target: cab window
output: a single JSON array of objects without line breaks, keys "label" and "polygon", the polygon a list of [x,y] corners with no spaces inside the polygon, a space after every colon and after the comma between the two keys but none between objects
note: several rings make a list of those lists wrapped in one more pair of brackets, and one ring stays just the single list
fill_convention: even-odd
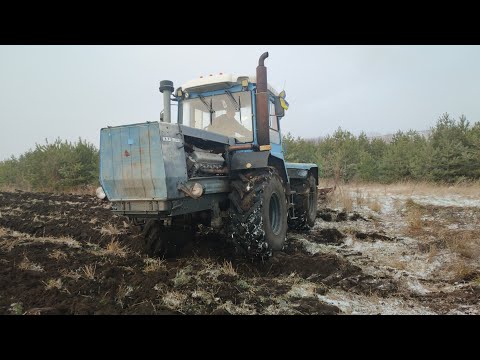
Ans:
[{"label": "cab window", "polygon": [[280,136],[279,132],[278,119],[275,112],[275,107],[273,102],[269,100],[269,116],[270,136],[270,140],[271,142],[276,144],[280,144]]}]

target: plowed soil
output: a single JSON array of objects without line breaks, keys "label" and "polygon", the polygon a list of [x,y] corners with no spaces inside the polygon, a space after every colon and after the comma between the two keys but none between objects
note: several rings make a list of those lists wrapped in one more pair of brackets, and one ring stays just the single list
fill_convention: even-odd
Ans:
[{"label": "plowed soil", "polygon": [[[409,294],[404,292],[396,274],[378,275],[368,269],[374,263],[347,247],[349,232],[329,227],[333,216],[324,215],[325,221],[318,217],[316,228],[306,233],[289,232],[285,249],[266,261],[253,263],[240,256],[222,237],[206,227],[201,227],[195,237],[175,258],[167,259],[148,258],[142,251],[142,237],[138,228],[130,223],[127,218],[112,214],[109,204],[90,196],[19,192],[0,192],[0,314],[330,314],[355,313],[336,300],[342,294],[356,297],[352,302],[362,298],[375,302],[394,299],[410,302],[427,313],[444,313],[450,311],[454,293],[449,294],[445,302],[440,300],[438,294]],[[357,230],[359,241],[392,243],[397,240],[394,236],[380,235],[374,229],[362,229]],[[322,214],[334,214],[335,222],[368,223],[367,219],[352,213],[338,216],[338,212],[326,209]],[[474,307],[478,304],[478,290],[468,293],[460,289],[454,295]]]}]

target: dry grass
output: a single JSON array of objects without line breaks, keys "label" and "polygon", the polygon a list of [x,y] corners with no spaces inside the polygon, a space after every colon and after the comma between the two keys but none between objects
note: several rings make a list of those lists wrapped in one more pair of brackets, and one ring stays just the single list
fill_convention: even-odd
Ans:
[{"label": "dry grass", "polygon": [[437,246],[438,245],[432,244],[429,247],[428,258],[427,256],[428,262],[432,262],[436,256],[437,256],[439,252]]},{"label": "dry grass", "polygon": [[0,237],[5,236],[7,234],[7,230],[1,227],[0,228]]},{"label": "dry grass", "polygon": [[397,214],[401,214],[404,207],[404,203],[401,199],[397,198],[393,198],[393,206]]},{"label": "dry grass", "polygon": [[58,261],[67,259],[67,254],[64,252],[60,250],[56,249],[57,250],[53,250],[52,253],[49,254],[48,257],[54,259]]},{"label": "dry grass", "polygon": [[421,218],[422,216],[422,212],[418,209],[414,209],[410,211],[409,211],[407,215],[407,220],[408,230],[412,233],[416,233],[422,229],[423,227],[423,223]]},{"label": "dry grass", "polygon": [[190,294],[191,298],[206,304],[208,305],[212,304],[215,300],[215,295],[210,292],[200,289],[196,289]]},{"label": "dry grass", "polygon": [[[371,183],[366,183],[359,182],[346,184],[342,184],[342,188],[346,189],[353,192],[357,191],[377,193],[408,196],[417,195],[430,195],[435,194],[440,196],[453,195],[478,197],[480,190],[480,181],[469,181],[459,182],[455,184],[442,184],[430,182],[422,182],[404,181],[391,184]],[[319,187],[329,187],[333,186],[333,181],[321,179]]]},{"label": "dry grass", "polygon": [[30,191],[32,190],[31,187],[24,184],[15,186],[11,185],[2,184],[1,186],[0,184],[0,192],[16,192],[18,188],[18,190],[26,191]]},{"label": "dry grass", "polygon": [[231,262],[232,261],[226,261],[226,259],[220,267],[220,271],[225,275],[236,277],[238,275]]},{"label": "dry grass", "polygon": [[420,206],[411,199],[407,199],[405,203],[406,211],[406,222],[408,226],[408,231],[413,234],[415,234],[422,230],[423,226],[422,217],[424,215],[422,210]]},{"label": "dry grass", "polygon": [[348,193],[342,193],[340,196],[340,203],[343,210],[347,212],[351,212],[353,209],[353,200],[350,194]]},{"label": "dry grass", "polygon": [[83,185],[85,186],[80,186],[70,189],[67,191],[64,192],[72,194],[77,195],[92,195],[92,197],[95,196],[96,188],[99,186],[89,185]]},{"label": "dry grass", "polygon": [[122,233],[121,230],[117,229],[114,225],[110,224],[107,224],[101,228],[100,233],[103,235],[110,235],[110,236],[114,235],[118,235]]},{"label": "dry grass", "polygon": [[50,279],[46,282],[43,281],[41,282],[45,284],[45,289],[47,290],[56,289],[60,290],[63,288],[63,284],[61,279],[59,278],[57,279]]},{"label": "dry grass", "polygon": [[146,273],[155,272],[157,271],[166,269],[166,265],[165,260],[152,258],[147,258],[145,259],[144,260],[145,265],[142,272]]},{"label": "dry grass", "polygon": [[168,307],[174,310],[180,310],[183,306],[187,298],[187,294],[181,293],[177,291],[170,291],[165,294],[162,299],[163,303]]},{"label": "dry grass", "polygon": [[304,281],[297,281],[293,283],[292,287],[288,292],[286,295],[287,297],[300,298],[309,297],[313,297],[316,295],[317,285],[313,283]]},{"label": "dry grass", "polygon": [[480,257],[480,235],[478,231],[466,230],[456,230],[444,230],[440,235],[443,239],[447,246],[451,251],[456,253],[467,259],[474,259]]},{"label": "dry grass", "polygon": [[125,284],[120,284],[118,289],[116,295],[115,299],[118,304],[123,308],[124,308],[124,302],[125,300],[133,291],[134,290],[132,286],[129,286]]},{"label": "dry grass", "polygon": [[368,207],[373,211],[378,213],[382,210],[382,206],[380,202],[379,202],[377,198],[373,198],[375,199],[371,199],[368,203]]},{"label": "dry grass", "polygon": [[234,304],[229,300],[219,306],[214,310],[217,311],[221,309],[232,315],[255,315],[258,313],[257,312],[254,305],[246,303],[245,300],[243,303],[239,304]]},{"label": "dry grass", "polygon": [[354,200],[350,191],[343,187],[338,186],[335,191],[331,192],[326,195],[326,205],[337,208],[340,208],[347,212],[352,212]]},{"label": "dry grass", "polygon": [[192,268],[191,266],[187,266],[187,267],[180,269],[177,273],[174,279],[173,278],[174,287],[179,287],[185,285],[190,281],[192,277],[191,272],[192,272]]},{"label": "dry grass", "polygon": [[75,270],[71,270],[63,269],[61,271],[60,269],[60,274],[65,277],[70,278],[76,280],[78,280],[83,276],[79,274],[79,269]]},{"label": "dry grass", "polygon": [[428,195],[434,193],[441,196],[448,195],[474,196],[478,196],[480,192],[480,181],[473,182],[469,181],[462,181],[455,184],[438,184],[430,182],[409,182],[401,183],[400,186],[396,185],[400,189],[404,188],[408,191],[411,191],[412,194],[421,195]]},{"label": "dry grass", "polygon": [[216,263],[210,258],[199,258],[201,266],[205,268],[206,269],[211,269],[215,267]]},{"label": "dry grass", "polygon": [[452,274],[454,280],[457,281],[464,281],[473,275],[477,274],[477,270],[472,266],[468,264],[464,261],[460,259],[451,262],[446,268],[446,270]]},{"label": "dry grass", "polygon": [[107,254],[116,256],[121,257],[126,257],[128,251],[125,247],[121,246],[117,240],[113,239],[112,239],[106,247],[106,252]]},{"label": "dry grass", "polygon": [[13,248],[21,244],[25,243],[25,240],[21,238],[11,238],[9,239],[0,241],[0,249],[10,252]]},{"label": "dry grass", "polygon": [[92,265],[85,265],[82,269],[85,278],[90,280],[94,280],[95,279],[96,265],[96,264]]},{"label": "dry grass", "polygon": [[72,248],[76,248],[77,249],[82,247],[80,243],[76,240],[70,237],[51,238],[43,237],[34,237],[30,236],[27,234],[19,233],[14,231],[11,235],[20,238],[24,241],[35,243],[48,243],[65,245]]},{"label": "dry grass", "polygon": [[388,263],[389,266],[396,269],[401,270],[406,270],[407,268],[407,262],[402,260],[398,258],[392,258]]},{"label": "dry grass", "polygon": [[42,266],[38,264],[34,263],[29,260],[27,256],[24,256],[23,260],[22,261],[18,266],[19,269],[23,270],[27,270],[40,272],[44,272],[44,270]]},{"label": "dry grass", "polygon": [[360,190],[362,189],[356,188],[355,191],[355,201],[357,206],[360,207],[361,207],[366,204],[366,198],[365,194]]}]

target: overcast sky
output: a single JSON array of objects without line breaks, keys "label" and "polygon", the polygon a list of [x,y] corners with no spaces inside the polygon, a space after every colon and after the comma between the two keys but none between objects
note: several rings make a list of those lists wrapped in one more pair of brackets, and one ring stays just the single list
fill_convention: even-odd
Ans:
[{"label": "overcast sky", "polygon": [[100,127],[158,120],[163,104],[162,97],[158,90],[159,81],[165,79],[172,80],[176,88],[191,79],[212,73],[229,72],[240,74],[255,74],[258,58],[265,50],[271,54],[266,61],[269,83],[279,90],[285,88],[290,108],[282,122],[283,133],[290,132],[295,136],[314,137],[330,134],[340,127],[356,134],[361,132],[386,134],[401,130],[426,130],[433,126],[440,115],[447,112],[456,118],[464,113],[471,123],[480,120],[480,46],[264,46],[0,46],[0,160],[19,155],[35,145],[58,137],[74,141],[81,137],[98,146]]}]

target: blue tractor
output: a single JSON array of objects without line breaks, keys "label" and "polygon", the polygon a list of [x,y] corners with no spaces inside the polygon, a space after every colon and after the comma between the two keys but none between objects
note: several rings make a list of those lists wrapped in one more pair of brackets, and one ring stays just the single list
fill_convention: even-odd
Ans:
[{"label": "blue tractor", "polygon": [[[163,93],[164,107],[159,121],[101,128],[100,153],[100,186],[96,195],[111,202],[113,213],[127,216],[143,229],[146,252],[151,256],[165,256],[195,232],[199,223],[224,232],[240,251],[251,258],[266,258],[284,247],[287,229],[307,229],[315,224],[317,203],[318,167],[314,164],[285,163],[280,124],[286,108],[285,92],[278,93],[267,83],[267,69],[263,64],[269,53],[265,53],[260,57],[255,76],[241,76],[230,74],[211,75],[192,80],[175,90],[171,81],[161,81],[159,90]],[[171,101],[178,103],[178,118],[176,123],[171,121]]]}]

